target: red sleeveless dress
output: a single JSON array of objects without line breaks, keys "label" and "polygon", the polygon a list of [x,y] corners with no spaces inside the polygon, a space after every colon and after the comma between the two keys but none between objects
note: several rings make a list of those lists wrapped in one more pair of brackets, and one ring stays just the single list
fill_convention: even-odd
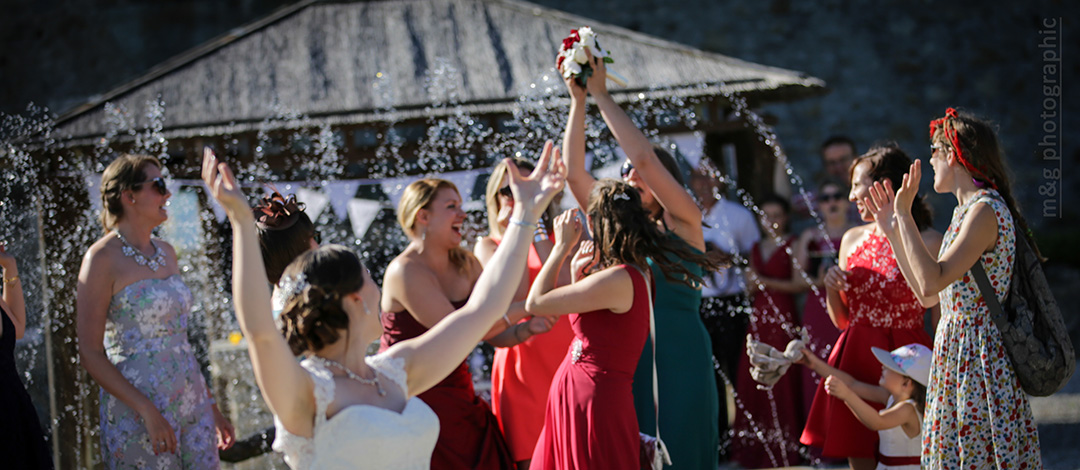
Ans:
[{"label": "red sleeveless dress", "polygon": [[[417,396],[435,412],[439,419],[439,437],[432,455],[431,466],[432,470],[513,469],[515,465],[497,422],[487,403],[476,395],[467,363],[463,363],[436,386]],[[379,352],[384,351],[397,342],[416,337],[427,331],[408,311],[383,313],[381,320],[383,328]],[[455,309],[463,306],[465,301],[453,302]]]},{"label": "red sleeveless dress", "polygon": [[[891,350],[907,344],[918,343],[931,347],[931,340],[924,328],[924,309],[908,285],[899,269],[890,245],[885,237],[872,232],[854,251],[847,261],[849,290],[840,294],[846,297],[849,320],[849,326],[842,331],[828,358],[829,364],[852,375],[857,380],[872,384],[878,383],[882,373],[882,367],[871,352],[871,346]],[[822,448],[822,456],[840,458],[873,458],[878,447],[878,434],[864,426],[843,402],[827,394],[822,380],[816,392],[807,423],[801,438],[801,443]],[[880,409],[880,405],[870,403]]]},{"label": "red sleeveless dress", "polygon": [[[571,329],[569,319],[560,317],[549,332],[534,336],[524,342],[509,348],[496,348],[491,373],[492,388],[491,407],[501,427],[514,459],[518,461],[531,459],[537,441],[544,424],[544,412],[552,379],[563,361],[574,334]],[[529,284],[534,281],[543,264],[535,248],[531,246],[528,259]]]},{"label": "red sleeveless dress", "polygon": [[639,465],[640,440],[632,390],[632,383],[637,363],[649,332],[649,301],[644,278],[637,269],[623,265],[632,278],[635,297],[630,310],[620,315],[606,310],[567,315],[575,337],[570,349],[552,382],[545,413],[545,423],[532,457],[531,469],[541,470],[638,469]]}]

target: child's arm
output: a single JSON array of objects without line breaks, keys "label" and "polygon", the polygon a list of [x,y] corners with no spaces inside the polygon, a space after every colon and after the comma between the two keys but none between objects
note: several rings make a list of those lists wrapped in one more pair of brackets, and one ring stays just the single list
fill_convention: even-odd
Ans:
[{"label": "child's arm", "polygon": [[889,395],[888,391],[879,386],[859,381],[849,374],[832,366],[812,353],[807,347],[802,350],[804,359],[797,362],[809,367],[824,379],[831,377],[835,377],[842,382],[848,387],[859,397],[863,399],[883,404],[887,402]]},{"label": "child's arm", "polygon": [[909,406],[902,402],[894,404],[892,407],[879,412],[864,401],[850,388],[840,380],[832,377],[826,380],[826,390],[829,394],[842,400],[862,423],[870,429],[876,431],[894,428],[900,426],[919,428],[919,419],[913,407]]}]

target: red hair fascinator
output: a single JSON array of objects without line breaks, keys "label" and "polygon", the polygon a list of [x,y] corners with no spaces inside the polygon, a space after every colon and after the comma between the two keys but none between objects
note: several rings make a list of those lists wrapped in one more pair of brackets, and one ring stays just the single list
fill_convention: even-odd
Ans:
[{"label": "red hair fascinator", "polygon": [[306,205],[297,201],[295,195],[283,196],[275,190],[272,194],[263,197],[258,205],[252,208],[257,224],[260,228],[271,230],[283,230],[292,226],[298,218],[300,213],[304,211]]},{"label": "red hair fascinator", "polygon": [[930,133],[930,138],[932,141],[939,128],[940,128],[952,148],[957,159],[966,170],[973,175],[973,179],[977,186],[987,185],[997,191],[998,185],[988,177],[971,163],[964,155],[955,126],[951,123],[953,119],[959,119],[958,113],[954,108],[948,107],[944,117],[931,121],[929,125]]}]

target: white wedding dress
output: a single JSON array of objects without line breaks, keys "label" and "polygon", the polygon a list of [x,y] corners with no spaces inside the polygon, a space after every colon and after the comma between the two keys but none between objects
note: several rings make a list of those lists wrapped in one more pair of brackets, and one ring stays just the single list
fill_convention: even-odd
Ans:
[{"label": "white wedding dress", "polygon": [[[335,386],[332,373],[318,362],[306,359],[300,363],[313,376],[316,405],[316,417],[312,439],[290,434],[275,416],[276,433],[273,450],[285,453],[285,461],[292,469],[301,470],[374,469],[429,469],[432,455],[439,433],[439,421],[434,412],[421,400],[415,397],[408,399],[402,413],[370,405],[352,405],[341,410],[329,419],[325,418],[327,407],[333,398]],[[405,361],[381,354],[365,358],[367,364],[407,392],[406,374],[403,368]]]}]

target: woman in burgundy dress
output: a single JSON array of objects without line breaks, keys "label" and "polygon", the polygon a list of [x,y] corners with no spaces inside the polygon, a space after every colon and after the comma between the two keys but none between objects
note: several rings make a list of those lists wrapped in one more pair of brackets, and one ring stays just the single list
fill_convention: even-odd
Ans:
[{"label": "woman in burgundy dress", "polygon": [[[717,264],[679,239],[666,236],[648,218],[637,190],[622,181],[601,180],[592,187],[586,215],[595,240],[584,242],[572,261],[573,284],[555,288],[555,280],[562,264],[579,237],[582,229],[575,209],[556,218],[556,241],[552,252],[531,287],[527,302],[528,313],[540,316],[567,315],[575,336],[568,354],[553,379],[547,402],[544,427],[533,455],[531,468],[543,470],[639,469],[639,429],[633,400],[632,385],[635,370],[649,331],[650,300],[647,258],[652,258],[666,276],[690,283],[700,283],[700,277],[665,254],[671,253],[709,269],[715,269]],[[652,435],[655,430],[642,430]]]},{"label": "woman in burgundy dress", "polygon": [[[797,438],[804,416],[801,399],[801,382],[798,376],[786,375],[768,390],[760,390],[750,375],[749,359],[744,353],[739,360],[737,387],[737,410],[733,426],[734,434],[731,444],[732,458],[744,468],[765,468],[790,466],[799,463]],[[805,289],[805,282],[796,273],[790,251],[795,239],[788,232],[789,202],[773,195],[758,199],[758,205],[764,214],[762,219],[763,237],[752,249],[747,284],[753,294],[753,311],[748,328],[748,336],[781,350],[796,336],[795,303],[794,294]]]},{"label": "woman in burgundy dress", "polygon": [[[854,226],[847,217],[851,203],[847,199],[847,188],[836,181],[829,181],[819,186],[814,200],[823,225],[809,227],[800,236],[794,247],[799,266],[804,269],[815,289],[807,293],[802,313],[802,324],[809,337],[807,347],[819,357],[827,357],[839,336],[840,332],[829,316],[826,305],[826,289],[824,283],[825,273],[838,262],[840,245],[843,235]],[[804,411],[809,411],[817,387],[818,377],[809,367],[801,370],[802,374]]]},{"label": "woman in burgundy dress", "polygon": [[[380,352],[400,341],[419,336],[465,303],[482,271],[479,263],[473,255],[461,247],[461,228],[466,216],[460,195],[453,183],[438,179],[423,179],[410,184],[405,190],[398,208],[398,221],[411,241],[405,250],[390,263],[384,276],[382,303],[384,332],[380,340]],[[440,430],[431,465],[432,469],[514,469],[514,462],[498,424],[487,403],[476,396],[467,363],[463,363],[440,383],[418,396],[439,416]],[[525,317],[520,301],[488,333],[487,338],[493,337]]]},{"label": "woman in burgundy dress", "polygon": [[[853,162],[851,172],[852,184],[848,200],[855,202],[863,220],[871,223],[847,230],[841,242],[839,265],[830,268],[825,278],[828,312],[833,321],[842,331],[828,358],[829,365],[851,374],[856,380],[872,383],[881,376],[880,363],[866,353],[872,347],[890,350],[907,344],[918,343],[930,346],[932,341],[924,328],[924,309],[900,271],[888,240],[876,229],[872,213],[861,202],[874,182],[887,178],[898,188],[912,160],[895,145],[875,147]],[[824,457],[847,458],[853,470],[874,469],[878,435],[860,423],[843,402],[826,394],[823,381],[818,387],[801,440],[805,444],[820,448]],[[925,205],[916,203],[913,212],[927,246],[937,250],[941,242],[941,234],[929,228],[930,214]]]}]

